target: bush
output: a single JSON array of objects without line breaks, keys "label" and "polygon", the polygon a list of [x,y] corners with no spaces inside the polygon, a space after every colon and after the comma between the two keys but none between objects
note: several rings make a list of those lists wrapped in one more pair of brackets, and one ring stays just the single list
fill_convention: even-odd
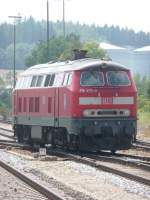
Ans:
[{"label": "bush", "polygon": [[142,95],[141,94],[138,98],[138,108],[140,112],[150,112],[150,100],[144,96]]}]

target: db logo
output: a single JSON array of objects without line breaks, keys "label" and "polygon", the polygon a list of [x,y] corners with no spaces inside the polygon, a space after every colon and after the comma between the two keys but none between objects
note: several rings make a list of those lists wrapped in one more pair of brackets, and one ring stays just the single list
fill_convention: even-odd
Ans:
[{"label": "db logo", "polygon": [[112,104],[113,103],[113,99],[110,97],[103,97],[102,99],[102,103],[105,104]]}]

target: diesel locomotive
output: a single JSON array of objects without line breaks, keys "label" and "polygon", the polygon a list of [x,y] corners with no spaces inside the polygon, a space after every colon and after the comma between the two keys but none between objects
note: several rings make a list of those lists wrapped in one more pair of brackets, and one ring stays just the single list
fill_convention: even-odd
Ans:
[{"label": "diesel locomotive", "polygon": [[19,142],[25,142],[30,144],[37,143],[42,145],[46,144],[50,144],[54,146],[60,146],[72,149],[77,149],[85,151],[90,151],[109,150],[114,153],[117,150],[129,149],[135,139],[137,130],[137,92],[135,84],[130,71],[125,67],[111,61],[89,58],[85,58],[76,60],[63,62],[49,63],[36,65],[29,68],[22,73],[18,79],[16,86],[13,92],[13,122],[14,132]]}]

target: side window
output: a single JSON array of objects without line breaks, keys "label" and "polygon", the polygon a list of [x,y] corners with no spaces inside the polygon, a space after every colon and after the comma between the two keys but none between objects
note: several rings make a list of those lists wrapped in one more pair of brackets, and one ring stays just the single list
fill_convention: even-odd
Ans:
[{"label": "side window", "polygon": [[52,74],[51,79],[49,85],[49,86],[53,86],[55,77],[55,74]]},{"label": "side window", "polygon": [[32,78],[33,77],[29,76],[27,78],[26,84],[26,88],[29,88],[31,84]]},{"label": "side window", "polygon": [[32,78],[31,85],[29,86],[34,87],[36,86],[36,81],[37,83],[38,76],[33,76]]},{"label": "side window", "polygon": [[51,79],[51,75],[47,75],[45,81],[44,85],[45,87],[49,86],[50,81]]},{"label": "side window", "polygon": [[65,86],[70,86],[72,83],[72,73],[66,73],[65,76],[63,84]]},{"label": "side window", "polygon": [[61,86],[63,81],[64,73],[58,73],[60,74],[56,74],[55,77],[54,81],[53,86],[57,86],[55,87],[60,86]]},{"label": "side window", "polygon": [[23,79],[22,83],[21,88],[26,88],[27,77],[23,77]]},{"label": "side window", "polygon": [[53,86],[54,81],[55,77],[55,74],[51,74],[47,75],[45,80],[44,87]]},{"label": "side window", "polygon": [[31,85],[31,77],[30,76],[26,76],[24,77],[20,77],[17,82],[16,86],[17,90],[19,88],[28,88],[29,86],[30,83]]},{"label": "side window", "polygon": [[26,88],[27,86],[28,78],[30,77],[24,77],[23,86],[22,88]]},{"label": "side window", "polygon": [[20,87],[21,77],[19,77],[16,84],[15,88],[18,89]]},{"label": "side window", "polygon": [[19,88],[23,88],[24,77],[21,77],[20,83],[19,84]]},{"label": "side window", "polygon": [[68,77],[69,73],[66,73],[65,76],[64,80],[63,85],[66,86],[68,81]]},{"label": "side window", "polygon": [[69,87],[72,83],[72,73],[70,73],[68,77],[68,81],[67,84]]},{"label": "side window", "polygon": [[38,76],[36,84],[36,87],[41,87],[42,86],[43,76],[39,75],[41,76]]}]

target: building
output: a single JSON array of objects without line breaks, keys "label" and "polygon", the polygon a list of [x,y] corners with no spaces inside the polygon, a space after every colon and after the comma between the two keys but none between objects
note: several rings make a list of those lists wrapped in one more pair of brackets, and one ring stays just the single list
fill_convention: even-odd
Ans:
[{"label": "building", "polygon": [[134,64],[136,67],[137,71],[139,71],[142,76],[146,75],[150,77],[150,46],[144,46],[146,47],[139,48],[134,50]]},{"label": "building", "polygon": [[148,75],[150,75],[150,46],[144,47],[138,49],[126,48],[121,47],[106,43],[102,42],[101,44],[100,42],[100,47],[104,49],[107,53],[108,56],[115,62],[121,63],[122,64],[126,66],[135,74],[137,74],[137,73],[143,76]]}]

